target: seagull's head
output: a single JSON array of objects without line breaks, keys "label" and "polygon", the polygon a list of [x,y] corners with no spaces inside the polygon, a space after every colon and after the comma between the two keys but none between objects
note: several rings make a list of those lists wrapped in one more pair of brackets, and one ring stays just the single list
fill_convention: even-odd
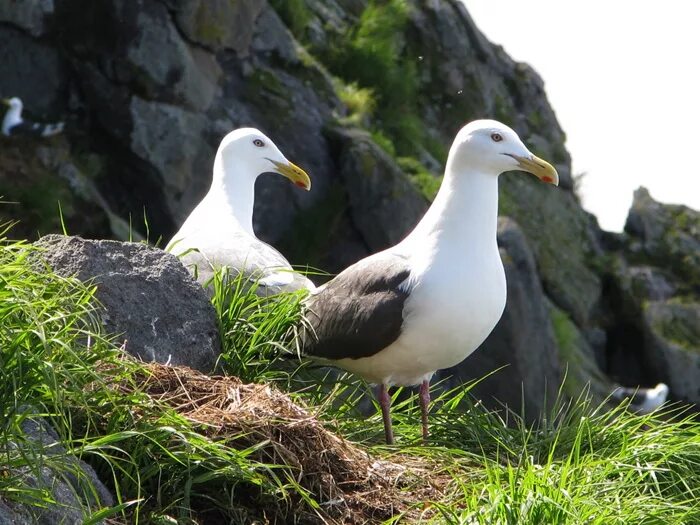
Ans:
[{"label": "seagull's head", "polygon": [[17,110],[21,110],[23,106],[21,99],[17,97],[13,97],[8,100],[8,104],[11,109]]},{"label": "seagull's head", "polygon": [[477,120],[466,125],[460,130],[450,151],[450,161],[453,167],[466,166],[497,175],[506,171],[519,170],[531,173],[543,181],[551,184],[558,185],[559,179],[557,172],[552,165],[531,153],[521,140],[515,131],[500,122],[492,120]]},{"label": "seagull's head", "polygon": [[6,99],[2,99],[2,103],[7,106],[12,110],[18,111],[16,110],[22,110],[23,106],[21,99],[17,97],[11,97],[13,98]]},{"label": "seagull's head", "polygon": [[270,172],[279,174],[287,178],[296,185],[308,191],[311,187],[311,180],[304,170],[287,160],[271,139],[257,129],[251,128],[241,128],[233,131],[225,136],[220,145],[215,159],[215,175],[217,171],[225,178],[233,176],[246,176],[251,177],[253,181],[261,174]]},{"label": "seagull's head", "polygon": [[664,383],[658,383],[652,390],[655,398],[666,400],[669,394],[669,386]]}]

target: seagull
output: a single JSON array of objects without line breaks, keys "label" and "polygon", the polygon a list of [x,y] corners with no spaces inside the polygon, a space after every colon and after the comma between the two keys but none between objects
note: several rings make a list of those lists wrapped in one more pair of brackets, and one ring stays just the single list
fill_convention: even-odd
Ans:
[{"label": "seagull", "polygon": [[229,133],[222,139],[215,158],[211,188],[167,245],[166,250],[178,255],[199,282],[205,286],[209,284],[216,270],[226,266],[236,273],[242,273],[257,284],[257,292],[267,295],[281,292],[315,288],[311,281],[294,271],[283,255],[271,246],[257,238],[253,229],[254,188],[257,177],[262,173],[271,172],[279,174],[287,178],[297,186],[308,191],[311,187],[310,177],[302,169],[288,161],[272,141],[259,130],[252,128],[240,128]]},{"label": "seagull", "polygon": [[623,402],[625,399],[629,399],[629,409],[640,414],[649,414],[661,406],[666,402],[669,392],[669,387],[664,383],[658,383],[654,388],[640,388],[618,387],[612,392],[612,398],[619,402]]},{"label": "seagull", "polygon": [[450,149],[442,184],[432,204],[420,222],[399,244],[357,262],[311,293],[305,302],[307,310],[300,340],[302,353],[322,363],[347,370],[378,386],[378,399],[382,412],[386,443],[394,443],[388,387],[420,385],[419,393],[423,440],[428,438],[429,381],[436,371],[456,365],[478,348],[492,330],[501,316],[506,302],[506,279],[496,240],[498,205],[498,175],[505,171],[520,170],[532,173],[544,182],[558,185],[558,174],[552,165],[532,154],[512,129],[494,120],[478,120],[468,124],[459,131]]},{"label": "seagull", "polygon": [[16,97],[8,99],[3,99],[2,102],[9,107],[4,117],[1,130],[3,135],[8,136],[24,136],[47,137],[63,132],[64,122],[52,123],[41,123],[33,122],[22,118],[23,104],[20,98]]}]

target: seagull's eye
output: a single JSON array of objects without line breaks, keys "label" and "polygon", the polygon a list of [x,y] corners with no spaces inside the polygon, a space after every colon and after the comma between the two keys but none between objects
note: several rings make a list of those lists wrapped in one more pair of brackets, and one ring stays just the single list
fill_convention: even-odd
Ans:
[{"label": "seagull's eye", "polygon": [[495,142],[501,142],[503,139],[502,135],[499,133],[492,133],[491,135],[491,139]]},{"label": "seagull's eye", "polygon": [[263,141],[260,139],[254,139],[253,142],[254,145],[258,147],[262,147],[265,145]]}]

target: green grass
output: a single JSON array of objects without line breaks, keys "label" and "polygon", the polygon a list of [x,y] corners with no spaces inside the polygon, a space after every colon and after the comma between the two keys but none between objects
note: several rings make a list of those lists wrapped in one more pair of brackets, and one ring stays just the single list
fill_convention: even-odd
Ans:
[{"label": "green grass", "polygon": [[410,155],[424,139],[423,127],[417,116],[418,90],[418,79],[414,61],[404,55],[404,29],[407,22],[409,6],[405,0],[375,1],[368,3],[345,46],[328,50],[328,56],[322,57],[329,70],[346,81],[371,91],[376,102],[374,114],[375,120],[374,126],[392,141],[399,155]]},{"label": "green grass", "polygon": [[347,106],[348,114],[342,122],[352,125],[365,128],[369,127],[376,108],[376,100],[372,89],[362,88],[355,83],[346,84],[342,80],[335,78],[335,88],[340,100]]},{"label": "green grass", "polygon": [[[225,347],[221,366],[251,382],[268,384],[290,392],[291,399],[308,407],[323,424],[377,459],[401,463],[408,468],[385,499],[413,491],[413,506],[404,506],[410,522],[502,524],[578,523],[621,523],[676,524],[700,522],[700,426],[678,410],[643,416],[591,406],[584,395],[570,402],[563,397],[538,425],[528,427],[515,413],[490,412],[470,398],[470,385],[440,396],[433,405],[430,446],[420,444],[420,418],[415,398],[406,392],[396,392],[393,410],[397,447],[382,445],[382,423],[377,410],[362,417],[356,408],[367,387],[347,375],[338,375],[290,360],[277,359],[278,352],[295,352],[294,329],[301,317],[300,294],[260,298],[251,285],[233,277],[225,288],[221,276],[214,295]],[[0,500],[50,505],[52,496],[48,489],[23,487],[16,468],[51,466],[68,480],[73,472],[61,456],[49,456],[41,445],[23,439],[22,425],[29,418],[45,418],[57,431],[66,450],[91,463],[118,499],[115,508],[98,510],[87,480],[82,480],[85,522],[107,516],[129,523],[248,523],[265,518],[282,523],[296,516],[330,516],[314,472],[303,472],[294,455],[277,454],[258,427],[217,429],[185,418],[174,403],[154,395],[154,385],[166,392],[168,388],[152,369],[123,357],[114,342],[101,333],[91,287],[53,274],[36,263],[36,249],[24,243],[1,241],[0,248],[0,405],[2,412],[0,431]],[[282,421],[269,436],[295,431]],[[307,428],[319,429],[312,417]],[[418,492],[436,486],[432,493]],[[150,387],[142,386],[152,375]]]},{"label": "green grass", "polygon": [[492,435],[491,450],[483,452],[478,491],[463,485],[465,509],[460,510],[448,509],[444,512],[452,520],[485,523],[693,523],[699,519],[697,463],[700,459],[700,443],[697,424],[688,419],[669,424],[660,416],[632,416],[619,409],[609,412],[593,408],[583,399],[566,407],[556,416],[536,429],[528,429],[519,422],[514,429],[506,430],[504,426],[483,423]]},{"label": "green grass", "polygon": [[[118,499],[119,505],[114,510],[128,523],[159,523],[170,518],[186,523],[194,516],[194,509],[213,508],[228,519],[259,517],[255,509],[270,498],[284,502],[291,482],[276,472],[278,466],[265,464],[254,458],[255,447],[227,446],[241,437],[236,435],[209,437],[202,428],[185,419],[164,403],[158,403],[137,386],[150,372],[141,365],[123,358],[117,346],[102,335],[94,308],[93,288],[53,274],[37,262],[37,250],[30,245],[0,241],[0,388],[2,466],[0,470],[0,499],[50,506],[53,497],[49,489],[21,488],[19,469],[26,466],[37,471],[41,465],[53,465],[59,476],[69,478],[73,471],[61,457],[48,454],[43,445],[26,440],[21,425],[29,418],[46,418],[57,431],[68,451],[90,462]],[[232,506],[229,502],[240,498],[244,491],[249,505]],[[96,505],[85,504],[85,519],[99,511]],[[81,480],[86,487],[85,501],[90,502],[88,480]]]},{"label": "green grass", "polygon": [[293,354],[295,329],[301,320],[301,301],[307,293],[303,291],[266,297],[257,295],[258,285],[246,278],[232,275],[225,269],[215,273],[212,284],[214,291],[212,300],[219,319],[223,346],[221,364],[228,373],[248,382],[273,381],[280,378],[285,380],[290,376],[276,367],[276,357],[285,352]]},{"label": "green grass", "polygon": [[435,198],[442,182],[442,177],[435,176],[426,169],[422,164],[412,157],[399,157],[398,162],[399,166],[408,174],[412,182],[427,199],[431,201]]},{"label": "green grass", "polygon": [[279,15],[295,36],[303,42],[306,29],[308,23],[311,18],[311,14],[308,9],[304,0],[271,0],[272,7],[277,11]]},{"label": "green grass", "polygon": [[[432,176],[416,158],[416,151],[425,150],[441,162],[446,161],[447,153],[443,144],[427,136],[419,115],[420,86],[416,66],[419,57],[410,55],[405,37],[411,6],[406,0],[370,0],[347,36],[322,49],[314,49],[320,61],[334,76],[335,93],[347,109],[347,115],[339,119],[340,124],[360,127],[370,132],[374,142],[393,158],[405,169],[416,186],[431,201],[441,180]],[[305,44],[305,26],[312,16],[304,0],[295,0],[291,2],[272,2],[273,6],[297,38]]]}]

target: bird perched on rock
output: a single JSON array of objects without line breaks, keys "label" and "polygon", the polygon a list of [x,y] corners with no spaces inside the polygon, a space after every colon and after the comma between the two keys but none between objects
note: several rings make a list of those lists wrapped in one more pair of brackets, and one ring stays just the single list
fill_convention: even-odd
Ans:
[{"label": "bird perched on rock", "polygon": [[15,97],[1,100],[8,108],[3,119],[1,131],[4,136],[25,136],[46,137],[58,134],[62,132],[64,128],[64,122],[50,123],[43,123],[33,122],[22,117],[23,105],[21,98]]},{"label": "bird perched on rock", "polygon": [[388,385],[419,385],[423,438],[428,438],[429,382],[435,371],[457,365],[483,342],[501,317],[506,301],[505,275],[496,240],[498,205],[498,175],[504,171],[519,170],[530,172],[545,182],[558,185],[558,174],[550,164],[532,154],[512,129],[492,119],[470,122],[460,130],[451,146],[440,190],[422,220],[399,244],[357,262],[311,294],[307,301],[306,323],[301,336],[302,352],[322,362],[348,370],[379,386],[378,398],[382,411],[387,444],[393,442]]},{"label": "bird perched on rock", "polygon": [[641,388],[617,387],[612,393],[612,398],[619,402],[629,399],[629,410],[643,414],[647,414],[652,412],[660,407],[666,402],[669,392],[669,387],[664,383],[658,383],[654,388]]},{"label": "bird perched on rock", "polygon": [[182,262],[192,271],[199,282],[206,285],[218,268],[227,267],[234,273],[242,273],[258,283],[258,291],[267,294],[304,288],[313,289],[314,285],[303,276],[293,271],[288,261],[275,249],[255,236],[253,224],[254,187],[258,175],[268,172],[278,173],[305,190],[311,190],[311,181],[305,171],[288,161],[273,142],[259,130],[251,128],[241,128],[228,133],[221,142],[215,157],[212,182],[210,190],[185,221],[181,228],[173,237],[166,249],[180,256]]}]

